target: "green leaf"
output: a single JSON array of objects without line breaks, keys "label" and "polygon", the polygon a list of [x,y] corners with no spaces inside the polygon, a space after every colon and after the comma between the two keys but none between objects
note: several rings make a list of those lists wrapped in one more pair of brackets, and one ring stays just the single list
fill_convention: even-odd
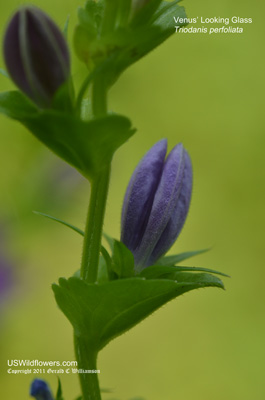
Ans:
[{"label": "green leaf", "polygon": [[44,213],[36,211],[32,211],[37,215],[39,215],[49,219],[57,222],[65,226],[69,227],[69,228],[83,236],[84,236],[84,231],[83,231],[80,229],[71,224],[64,221],[60,219]]},{"label": "green leaf", "polygon": [[99,259],[98,272],[97,279],[97,283],[105,283],[109,281],[109,273],[107,263],[105,259],[101,253]]},{"label": "green leaf", "polygon": [[0,112],[13,119],[20,120],[24,118],[29,115],[34,115],[38,114],[39,110],[28,98],[18,91],[10,91],[8,92],[4,92],[0,93]]},{"label": "green leaf", "polygon": [[102,1],[95,2],[94,0],[88,0],[86,4],[84,9],[79,7],[78,11],[78,15],[79,23],[76,27],[74,33],[74,45],[75,51],[80,60],[85,62],[89,69],[92,65],[92,48],[95,48],[95,53],[101,54],[100,46],[96,46],[97,41],[100,31],[99,31],[103,17],[104,6]]},{"label": "green leaf", "polygon": [[159,259],[156,264],[158,265],[162,265],[169,266],[175,265],[181,262],[182,261],[200,254],[202,254],[210,250],[211,249],[204,249],[200,250],[187,252],[185,252],[175,255],[165,256]]},{"label": "green leaf", "polygon": [[132,26],[146,25],[151,19],[153,15],[162,2],[162,0],[149,0],[147,3],[142,6],[141,5],[139,10],[135,10],[135,15],[131,23]]},{"label": "green leaf", "polygon": [[115,239],[114,239],[104,232],[103,231],[103,236],[107,242],[112,252],[113,255],[114,247]]},{"label": "green leaf", "polygon": [[175,266],[173,265],[169,266],[165,265],[164,266],[158,265],[154,265],[149,267],[148,267],[141,271],[139,275],[141,277],[143,277],[147,279],[155,279],[168,276],[179,272],[206,272],[215,274],[220,275],[225,277],[229,277],[229,276],[221,272],[206,268],[196,267]]},{"label": "green leaf", "polygon": [[84,8],[85,13],[83,16],[84,20],[79,14],[79,19],[81,23],[87,26],[93,25],[98,32],[102,22],[104,10],[104,1],[100,0],[96,2],[93,0],[88,0],[85,5],[85,10]]},{"label": "green leaf", "polygon": [[115,151],[131,137],[134,132],[130,127],[130,123],[128,119],[122,116],[112,115],[87,122],[83,122],[77,118],[65,115],[48,113],[44,113],[36,120],[32,119],[25,121],[25,125],[48,147],[58,155],[74,166],[85,176],[91,178],[105,168],[110,163]]},{"label": "green leaf", "polygon": [[[133,39],[128,36],[128,51],[123,55],[124,61],[120,56],[120,69],[125,68],[131,64],[144,56],[158,46],[175,32],[175,27],[173,21],[173,17],[182,19],[187,18],[185,9],[177,4],[181,0],[177,0],[172,2],[163,1],[162,3],[158,0],[154,0],[149,2],[147,7],[143,7],[142,11],[143,19],[143,25],[132,32],[134,36]],[[156,7],[157,9],[151,20],[149,25],[146,24],[147,20],[144,14],[149,13],[148,6],[153,9],[151,15]],[[184,23],[178,25],[180,26],[187,25]],[[158,6],[161,3],[159,7]]]},{"label": "green leaf", "polygon": [[59,378],[58,379],[58,387],[56,396],[56,400],[64,400],[62,393],[62,391],[61,382]]},{"label": "green leaf", "polygon": [[211,286],[217,287],[223,289],[224,289],[224,285],[222,281],[217,277],[211,274],[205,273],[201,273],[179,272],[175,272],[169,277],[168,278],[175,281],[180,282],[184,282],[187,284],[189,283],[194,285],[199,284],[199,285],[203,283],[204,287]]},{"label": "green leaf", "polygon": [[[179,6],[178,4],[181,0],[176,0],[171,2],[165,1],[162,2],[157,11],[154,15],[151,22],[156,25],[160,26],[161,27],[165,30],[167,29],[173,31],[171,32],[175,32],[175,28],[174,17],[176,18],[179,17],[179,19],[184,19],[184,21],[187,17],[184,8]],[[185,26],[188,24],[185,22],[179,22],[179,26]]]},{"label": "green leaf", "polygon": [[73,277],[67,280],[62,277],[59,281],[59,285],[54,284],[53,289],[57,303],[60,308],[72,324],[76,335],[85,337],[88,344],[98,351],[104,347],[111,340],[120,335],[141,321],[164,304],[176,297],[191,290],[210,286],[223,288],[222,282],[217,278],[208,274],[184,274],[183,272],[182,277],[183,281],[176,281],[168,279],[147,280],[139,277],[117,280],[102,284],[89,284],[77,278]]},{"label": "green leaf", "polygon": [[121,242],[116,240],[114,240],[114,244],[112,260],[112,268],[119,278],[129,278],[134,276],[135,275],[134,266],[134,257],[130,250]]},{"label": "green leaf", "polygon": [[105,247],[101,245],[101,253],[105,260],[106,264],[108,268],[109,273],[111,269],[111,258],[108,252]]},{"label": "green leaf", "polygon": [[[138,12],[130,25],[126,24],[128,7],[123,0],[124,11],[118,9],[118,19],[120,23],[116,27],[116,29],[102,36],[89,16],[86,10],[80,10],[79,14],[79,19],[80,23],[76,30],[74,41],[76,50],[80,59],[85,62],[90,69],[96,68],[101,73],[108,85],[112,85],[121,73],[128,67],[137,61],[158,46],[165,40],[175,32],[175,27],[173,17],[186,18],[186,14],[184,8],[179,6],[176,1],[170,3],[164,2],[159,6],[160,0],[152,0],[147,4]],[[179,23],[179,26],[187,25]],[[94,80],[94,75],[90,77]]]},{"label": "green leaf", "polygon": [[66,41],[68,39],[68,35],[69,21],[69,15],[68,15],[65,22],[63,29],[63,33],[65,37]]},{"label": "green leaf", "polygon": [[[98,277],[97,281],[99,282],[103,282],[108,281],[111,276],[111,265],[112,261],[110,256],[108,252],[104,247],[105,246],[101,246],[101,252],[102,256],[100,257],[99,266]],[[78,233],[82,236],[84,236],[85,232],[71,224],[64,221],[60,219],[47,214],[45,214],[41,212],[33,211],[36,214],[57,222],[65,226]],[[79,270],[73,275],[79,277],[80,277],[80,270]]]},{"label": "green leaf", "polygon": [[111,237],[104,232],[103,235],[109,246],[111,250],[112,254],[110,269],[115,273],[112,275],[110,271],[110,279],[127,278],[135,276],[134,265],[134,257],[130,250],[121,242]]},{"label": "green leaf", "polygon": [[60,86],[55,93],[53,98],[52,101],[51,109],[52,109],[56,111],[62,112],[70,114],[74,114],[74,106],[75,100],[74,87],[73,82],[71,76],[67,81]]},{"label": "green leaf", "polygon": [[117,115],[111,115],[89,121],[82,121],[76,116],[51,110],[39,110],[19,92],[6,92],[0,94],[0,111],[12,118],[18,120],[30,130],[39,140],[60,157],[76,168],[86,177],[90,179],[108,166],[115,151],[131,137],[135,131],[131,129],[131,123],[128,118]]},{"label": "green leaf", "polygon": [[96,32],[92,31],[92,32],[88,30],[81,25],[77,25],[74,32],[74,36],[73,40],[75,52],[78,58],[82,61],[90,68],[92,59],[91,55],[91,51],[90,47],[92,44],[96,39]]}]

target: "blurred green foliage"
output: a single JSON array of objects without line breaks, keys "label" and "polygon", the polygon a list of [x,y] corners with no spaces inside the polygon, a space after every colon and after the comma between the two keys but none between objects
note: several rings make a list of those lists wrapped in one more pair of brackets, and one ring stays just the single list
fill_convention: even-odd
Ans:
[{"label": "blurred green foliage", "polygon": [[[226,283],[227,292],[213,290],[198,291],[173,301],[127,334],[116,340],[101,353],[99,360],[101,386],[114,389],[112,395],[104,394],[104,399],[115,397],[125,399],[139,395],[149,400],[199,399],[208,400],[263,400],[265,395],[264,379],[265,333],[263,280],[265,276],[264,263],[264,149],[265,145],[263,99],[264,85],[264,55],[262,51],[265,26],[263,20],[265,5],[257,0],[251,3],[245,0],[217,2],[186,0],[184,5],[189,16],[239,16],[253,19],[253,24],[245,27],[243,35],[175,35],[158,49],[126,72],[111,92],[110,103],[113,111],[129,116],[139,132],[115,154],[105,227],[105,231],[119,238],[121,204],[127,183],[136,164],[151,145],[163,137],[168,137],[170,147],[181,141],[191,154],[194,170],[194,189],[190,213],[182,233],[171,251],[175,253],[213,246],[212,250],[186,263],[220,270],[232,276]],[[6,238],[6,252],[17,266],[18,284],[1,318],[0,343],[1,370],[0,375],[1,395],[7,399],[28,400],[28,387],[34,375],[10,375],[6,373],[8,359],[74,360],[71,326],[55,305],[50,285],[60,276],[69,276],[79,267],[82,237],[63,227],[33,214],[33,209],[57,216],[83,228],[89,194],[89,189],[83,180],[71,172],[20,125],[0,115],[0,161],[0,223]],[[40,0],[33,2],[50,14],[62,28],[67,15],[70,14],[69,35],[70,39],[77,19],[75,11],[80,2],[67,0]],[[66,400],[72,399],[78,395],[77,375],[60,376]],[[2,36],[7,19],[20,2],[11,0],[1,5],[0,23]],[[75,82],[80,84],[86,69],[74,58],[73,71]],[[0,90],[9,90],[12,86],[8,79],[0,76]],[[47,379],[55,392],[58,379],[53,375],[40,376]]]}]

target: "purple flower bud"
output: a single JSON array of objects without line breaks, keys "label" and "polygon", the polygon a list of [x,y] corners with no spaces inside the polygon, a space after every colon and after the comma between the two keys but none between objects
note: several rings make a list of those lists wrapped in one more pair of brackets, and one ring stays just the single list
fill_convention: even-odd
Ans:
[{"label": "purple flower bud", "polygon": [[59,29],[51,19],[46,14],[36,7],[30,6],[26,6],[17,11],[11,20],[7,28],[4,39],[4,57],[9,74],[19,88],[28,96],[41,107],[45,107],[49,106],[54,95],[57,90],[68,78],[70,74],[70,58],[68,48],[63,35]]},{"label": "purple flower bud", "polygon": [[122,212],[122,223],[121,240],[134,254],[136,270],[140,271],[147,266],[152,265],[164,254],[168,251],[177,238],[185,222],[190,203],[192,187],[192,168],[189,156],[182,144],[176,145],[165,160],[167,149],[167,141],[164,139],[155,144],[148,152],[141,161],[136,168],[129,183],[125,196]]},{"label": "purple flower bud", "polygon": [[30,395],[36,399],[37,400],[54,400],[49,387],[46,382],[40,379],[35,379],[32,383],[30,389]]}]

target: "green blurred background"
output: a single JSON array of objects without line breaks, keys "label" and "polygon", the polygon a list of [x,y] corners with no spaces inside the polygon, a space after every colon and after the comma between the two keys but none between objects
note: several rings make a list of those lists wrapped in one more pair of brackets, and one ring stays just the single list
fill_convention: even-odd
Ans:
[{"label": "green blurred background", "polygon": [[[130,117],[139,132],[115,155],[105,226],[106,232],[119,238],[120,213],[126,185],[135,166],[144,153],[160,138],[168,137],[170,148],[181,140],[192,157],[194,170],[194,188],[190,212],[183,231],[170,252],[179,252],[212,246],[212,250],[185,264],[218,269],[231,275],[233,279],[225,279],[226,291],[211,289],[192,292],[173,301],[128,333],[112,342],[99,356],[100,384],[115,391],[110,395],[104,395],[105,399],[118,398],[126,400],[140,394],[148,400],[222,400],[261,400],[265,398],[265,351],[264,228],[265,224],[264,199],[265,174],[264,161],[265,136],[264,89],[264,3],[244,0],[216,2],[187,0],[183,3],[189,16],[216,16],[253,18],[253,24],[245,26],[242,35],[174,35],[170,40],[125,73],[110,94],[110,109]],[[81,237],[61,226],[33,214],[32,210],[51,213],[83,228],[90,190],[85,181],[41,145],[22,126],[0,115],[0,246],[1,256],[13,266],[14,282],[13,290],[0,309],[0,376],[1,398],[27,400],[32,375],[7,375],[7,359],[73,360],[72,330],[68,322],[56,307],[50,286],[60,276],[70,276],[80,263]],[[62,26],[69,12],[70,16],[70,35],[76,22],[76,7],[83,4],[75,0],[34,0],[34,4],[44,9]],[[79,394],[77,375],[61,376],[66,400],[71,400]],[[23,2],[11,0],[1,4],[0,24],[2,37],[7,21],[14,9]],[[74,79],[79,84],[86,70],[75,58],[73,64]],[[0,76],[0,90],[11,90],[11,82]],[[40,376],[47,379],[54,391],[57,385],[56,376]]]}]

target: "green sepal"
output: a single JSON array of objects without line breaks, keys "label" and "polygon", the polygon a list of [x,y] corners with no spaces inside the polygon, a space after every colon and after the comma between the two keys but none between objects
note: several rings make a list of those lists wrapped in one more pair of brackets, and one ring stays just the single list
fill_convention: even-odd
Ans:
[{"label": "green sepal", "polygon": [[224,285],[221,279],[211,274],[207,273],[202,273],[180,272],[174,272],[170,275],[167,275],[166,279],[168,279],[173,280],[179,282],[183,282],[193,284],[199,284],[203,281],[206,286],[213,286],[224,289]]},{"label": "green sepal", "polygon": [[167,279],[145,280],[147,279],[137,277],[112,281],[102,284],[89,284],[84,281],[74,277],[68,279],[60,278],[59,285],[54,284],[53,289],[57,303],[59,307],[69,320],[73,326],[76,335],[84,337],[89,345],[96,351],[100,350],[112,340],[137,324],[164,304],[176,297],[186,292],[196,289],[206,287],[216,287],[223,288],[222,282],[217,278],[208,274],[182,274],[183,281],[178,281]]},{"label": "green sepal", "polygon": [[159,259],[156,263],[156,265],[170,266],[175,265],[185,260],[200,254],[202,254],[210,250],[211,249],[202,249],[200,250],[185,252],[174,255],[165,256]]},{"label": "green sepal", "polygon": [[102,244],[101,247],[101,253],[105,260],[109,273],[111,272],[111,263],[112,261],[110,256],[108,252],[104,246]]},{"label": "green sepal", "polygon": [[33,211],[34,214],[42,216],[48,219],[52,220],[61,224],[65,226],[78,233],[82,236],[84,236],[85,232],[73,225],[63,220],[58,218],[41,212],[35,211]]},{"label": "green sepal", "polygon": [[123,116],[115,115],[111,115],[89,121],[83,121],[74,115],[59,112],[52,110],[41,110],[37,108],[21,93],[17,91],[0,93],[0,111],[11,118],[19,121],[31,131],[39,140],[60,157],[80,171],[87,178],[92,178],[109,165],[115,151],[131,137],[135,131],[131,129],[131,123],[129,119]]},{"label": "green sepal", "polygon": [[111,237],[105,233],[102,233],[105,239],[108,244],[112,254],[111,261],[111,269],[114,274],[110,275],[110,279],[125,278],[129,278],[135,276],[134,263],[134,257],[132,253],[125,244]]},{"label": "green sepal", "polygon": [[110,249],[112,253],[113,254],[115,239],[111,237],[107,234],[104,232],[103,231],[103,236],[108,244]]},{"label": "green sepal", "polygon": [[63,29],[63,33],[66,40],[68,40],[68,34],[69,22],[70,16],[68,15],[65,22]]},{"label": "green sepal", "polygon": [[135,276],[134,265],[134,257],[132,253],[122,242],[115,240],[114,241],[112,260],[111,269],[117,274],[118,278],[129,278]]},{"label": "green sepal", "polygon": [[174,265],[168,266],[154,265],[149,267],[148,267],[141,271],[138,276],[143,277],[147,279],[154,279],[161,278],[161,277],[169,279],[169,276],[175,276],[175,274],[182,272],[206,272],[212,274],[221,275],[219,276],[229,277],[229,275],[223,273],[215,270],[201,267],[197,267],[175,266]]},{"label": "green sepal", "polygon": [[[176,266],[179,262],[199,254],[209,251],[211,249],[201,249],[203,250],[191,251],[169,256],[165,256],[158,260],[156,264],[142,270],[138,275],[147,279],[155,279],[163,277],[167,277],[177,272],[205,272],[220,275],[226,277],[230,277],[229,275],[212,269],[201,267]],[[134,267],[134,260],[133,255],[129,249],[122,243],[111,237],[104,232],[103,235],[107,242],[112,252],[112,258],[109,254],[105,247],[101,245],[101,253],[105,260],[109,275],[109,279],[124,278],[135,276]],[[84,231],[56,217],[40,212],[34,211],[35,214],[40,215],[66,226],[83,236],[84,236]],[[114,271],[115,276],[112,275]],[[76,276],[80,276],[80,273]]]},{"label": "green sepal", "polygon": [[97,283],[101,284],[109,281],[109,269],[105,258],[101,253],[99,257],[98,272],[97,279]]}]

